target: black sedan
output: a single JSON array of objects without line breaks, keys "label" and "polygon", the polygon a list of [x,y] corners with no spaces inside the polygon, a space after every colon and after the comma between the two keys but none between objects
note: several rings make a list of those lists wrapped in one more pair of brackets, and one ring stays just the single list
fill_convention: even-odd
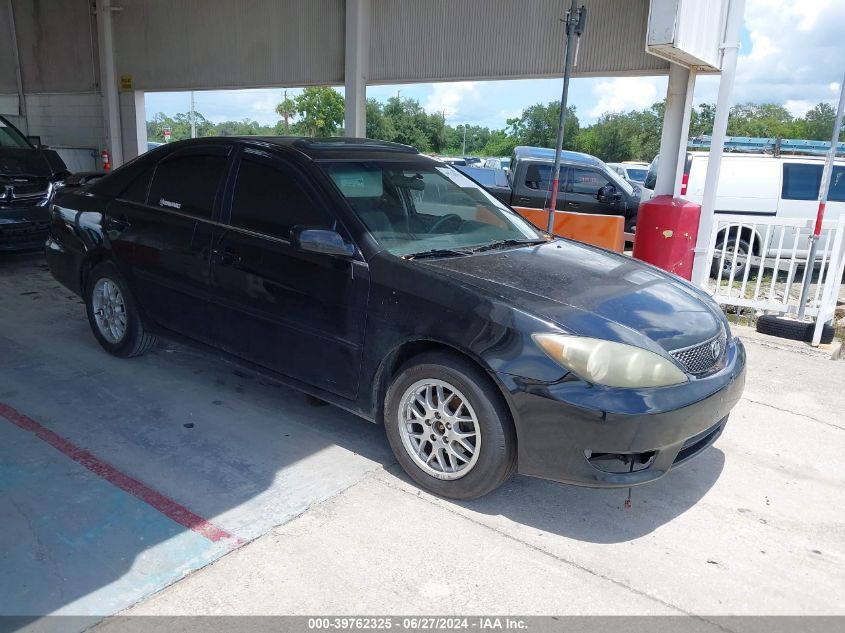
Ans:
[{"label": "black sedan", "polygon": [[58,193],[52,207],[47,256],[54,277],[84,298],[94,337],[110,353],[128,358],[150,350],[158,334],[206,345],[322,399],[383,425],[398,461],[420,485],[440,495],[468,500],[495,489],[515,471],[562,482],[593,486],[625,487],[651,481],[705,450],[720,435],[744,385],[745,354],[718,306],[699,290],[673,276],[623,256],[543,234],[463,174],[408,147],[363,139],[215,138],[172,143],[145,154],[94,184]]}]

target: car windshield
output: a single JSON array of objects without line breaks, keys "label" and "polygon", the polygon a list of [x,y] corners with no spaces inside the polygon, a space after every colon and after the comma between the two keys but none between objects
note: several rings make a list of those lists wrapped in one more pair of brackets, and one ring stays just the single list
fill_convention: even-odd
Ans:
[{"label": "car windshield", "polygon": [[637,182],[644,183],[647,173],[647,168],[632,168],[628,167],[626,170],[628,178]]},{"label": "car windshield", "polygon": [[457,255],[468,250],[503,243],[540,242],[547,240],[546,236],[459,171],[449,166],[426,161],[327,161],[319,163],[374,237],[391,253],[398,256],[415,255],[434,251]]},{"label": "car windshield", "polygon": [[0,116],[0,147],[4,147],[22,149],[33,149],[30,144],[22,134],[8,122]]}]

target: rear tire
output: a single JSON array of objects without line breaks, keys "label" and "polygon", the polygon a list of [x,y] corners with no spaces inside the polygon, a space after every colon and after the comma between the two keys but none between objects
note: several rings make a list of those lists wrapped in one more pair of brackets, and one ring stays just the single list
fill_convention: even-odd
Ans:
[{"label": "rear tire", "polygon": [[398,461],[408,475],[423,488],[440,496],[462,500],[476,499],[497,488],[512,475],[516,468],[516,435],[510,414],[497,388],[480,368],[458,355],[444,352],[430,352],[412,359],[399,370],[387,392],[384,404],[384,425],[389,442]]},{"label": "rear tire", "polygon": [[[757,332],[786,339],[807,342],[811,342],[815,327],[814,323],[799,321],[775,315],[763,315],[758,318],[756,326]],[[823,327],[820,343],[825,344],[832,342],[834,335],[834,328],[826,323]]]},{"label": "rear tire", "polygon": [[[728,238],[728,243],[725,255],[722,276],[722,280],[728,280],[730,275],[730,271],[733,260],[733,255],[734,249],[738,249],[737,256],[737,265],[734,274],[734,280],[742,280],[745,273],[745,268],[749,265],[749,261],[752,254],[752,249],[749,243],[741,237],[738,241],[734,235]],[[714,256],[711,268],[711,277],[715,279],[718,278],[719,268],[721,261],[721,252],[726,238],[723,236],[717,243],[714,252]]]},{"label": "rear tire", "polygon": [[105,350],[116,356],[124,358],[142,355],[150,350],[156,344],[156,337],[146,332],[136,303],[125,281],[114,264],[110,262],[103,262],[95,267],[88,276],[85,291],[86,310],[90,326],[96,339]]}]

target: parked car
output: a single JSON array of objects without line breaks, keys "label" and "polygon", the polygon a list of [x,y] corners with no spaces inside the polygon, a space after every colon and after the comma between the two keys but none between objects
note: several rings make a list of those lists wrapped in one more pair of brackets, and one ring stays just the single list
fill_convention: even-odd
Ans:
[{"label": "parked car", "polygon": [[499,169],[509,171],[511,159],[506,157],[500,157],[498,158],[489,158],[484,161],[483,167],[493,169]]},{"label": "parked car", "polygon": [[[748,215],[748,224],[739,231],[732,230],[725,248],[725,233],[717,235],[716,245],[720,260],[723,247],[730,256],[726,256],[724,262],[727,275],[733,262],[733,251],[737,250],[737,267],[734,275],[742,278],[748,254],[776,257],[779,252],[792,254],[793,245],[797,244],[796,255],[806,258],[809,254],[809,228],[800,230],[796,243],[794,234],[786,235],[781,242],[781,229],[770,230],[768,240],[766,226],[753,226],[755,217],[769,219],[773,216],[782,218],[815,220],[818,208],[818,197],[824,162],[824,157],[802,156],[775,156],[762,154],[726,153],[723,157],[715,204],[715,213]],[[709,152],[687,152],[680,195],[698,204],[702,204]],[[825,218],[838,219],[845,210],[845,159],[836,159],[834,164]],[[652,197],[656,179],[659,156],[651,162],[644,186],[644,199]],[[824,249],[820,249],[818,257],[824,257]],[[718,274],[718,267],[714,261],[714,274]]]},{"label": "parked car", "polygon": [[625,161],[621,163],[607,163],[607,165],[632,185],[637,185],[641,186],[644,182],[649,168],[649,164],[644,162],[630,161]]},{"label": "parked car", "polygon": [[468,156],[463,157],[467,166],[474,167],[482,167],[483,163],[482,159],[478,157]]},{"label": "parked car", "polygon": [[458,157],[440,156],[435,159],[446,164],[456,166],[468,166],[467,160],[462,157]]},{"label": "parked car", "polygon": [[54,191],[63,184],[63,179],[70,175],[63,161],[55,151],[43,147],[37,138],[28,139],[5,118],[0,117],[0,252],[43,248],[49,219],[49,201]]},{"label": "parked car", "polygon": [[[560,184],[557,205],[557,210],[610,215],[622,215],[625,219],[625,230],[631,232],[635,231],[637,214],[640,198],[637,191],[604,163],[594,156],[577,152],[563,151],[561,157]],[[511,169],[507,174],[508,185],[487,188],[493,195],[512,207],[547,208],[550,195],[554,150],[522,146],[517,146],[510,161]]]},{"label": "parked car", "polygon": [[745,354],[719,307],[705,294],[672,275],[627,257],[544,234],[458,171],[402,145],[360,139],[226,138],[182,140],[140,157],[90,185],[59,193],[54,200],[47,258],[54,278],[83,297],[94,338],[110,353],[124,358],[148,352],[160,334],[203,344],[305,392],[383,425],[400,465],[423,487],[444,496],[469,500],[493,490],[514,472],[587,486],[624,487],[652,481],[706,449],[717,439],[744,387]]}]

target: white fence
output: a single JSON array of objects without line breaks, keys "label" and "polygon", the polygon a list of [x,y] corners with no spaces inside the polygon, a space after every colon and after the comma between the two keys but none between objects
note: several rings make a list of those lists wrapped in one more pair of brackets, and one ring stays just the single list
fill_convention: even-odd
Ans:
[{"label": "white fence", "polygon": [[845,216],[823,222],[815,266],[806,266],[809,248],[809,238],[815,220],[739,215],[717,215],[710,239],[707,260],[714,263],[709,289],[717,303],[725,306],[786,314],[798,314],[801,289],[806,275],[811,275],[812,282],[804,313],[817,319],[813,341],[818,346],[824,324],[833,318],[845,267]]}]

